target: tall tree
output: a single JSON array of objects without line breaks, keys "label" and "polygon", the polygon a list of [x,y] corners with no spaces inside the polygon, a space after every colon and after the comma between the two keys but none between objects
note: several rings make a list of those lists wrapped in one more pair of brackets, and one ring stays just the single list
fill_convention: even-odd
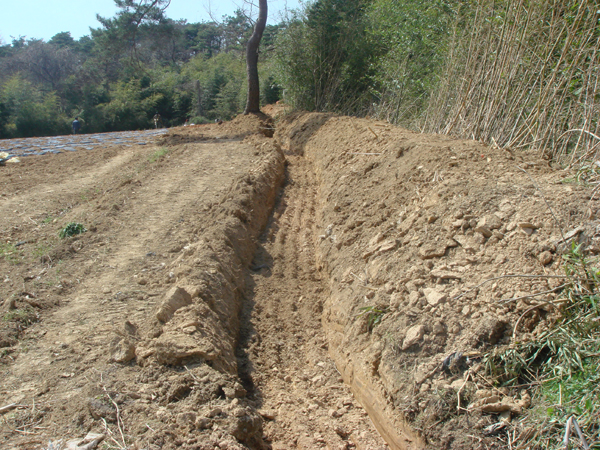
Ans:
[{"label": "tall tree", "polygon": [[114,18],[106,18],[96,15],[97,19],[102,25],[104,29],[92,30],[92,36],[98,41],[106,41],[99,43],[104,47],[110,50],[110,53],[120,53],[125,49],[130,50],[130,59],[134,62],[138,60],[137,47],[138,32],[141,26],[145,24],[155,24],[167,21],[166,20],[164,13],[170,4],[171,0],[140,0],[137,2],[134,0],[114,0],[115,4],[120,10]]},{"label": "tall tree", "polygon": [[260,87],[258,71],[259,46],[266,26],[268,9],[267,0],[259,0],[259,15],[255,25],[254,31],[247,45],[246,59],[247,63],[248,93],[246,106],[244,114],[255,113],[260,112]]}]

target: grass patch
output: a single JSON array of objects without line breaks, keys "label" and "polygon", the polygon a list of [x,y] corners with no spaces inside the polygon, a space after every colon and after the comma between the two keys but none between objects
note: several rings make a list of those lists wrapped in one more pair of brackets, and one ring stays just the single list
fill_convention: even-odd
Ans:
[{"label": "grass patch", "polygon": [[42,243],[38,243],[32,251],[32,255],[36,258],[41,258],[49,254],[49,253],[52,248],[50,245],[46,245]]},{"label": "grass patch", "polygon": [[19,260],[17,259],[22,256],[22,252],[19,248],[12,244],[4,243],[0,243],[0,258],[4,258],[8,263],[13,264],[18,264]]},{"label": "grass patch", "polygon": [[[575,419],[592,449],[600,449],[600,294],[598,290],[600,283],[600,271],[595,267],[599,261],[587,258],[581,245],[573,247],[565,257],[565,271],[570,280],[559,298],[553,302],[559,309],[555,323],[531,341],[517,342],[507,348],[498,349],[488,354],[484,359],[487,375],[492,377],[499,385],[511,387],[523,383],[534,383],[539,385],[535,393],[536,405],[526,413],[524,424],[535,427],[536,431],[526,448],[557,449],[564,438],[566,424],[571,416]],[[571,442],[580,441],[574,432]]]},{"label": "grass patch", "polygon": [[23,326],[27,326],[38,321],[36,313],[32,309],[28,308],[24,308],[22,309],[17,309],[6,312],[2,317],[2,322],[17,322]]},{"label": "grass patch", "polygon": [[148,157],[148,162],[153,163],[157,161],[168,154],[170,150],[169,149],[165,147],[161,147],[161,148]]},{"label": "grass patch", "polygon": [[595,161],[588,161],[579,166],[577,171],[574,175],[563,180],[563,183],[576,183],[584,185],[597,185],[600,181],[600,165]]},{"label": "grass patch", "polygon": [[62,239],[73,236],[81,234],[88,230],[83,225],[79,223],[71,222],[59,231],[59,237]]},{"label": "grass patch", "polygon": [[388,307],[369,306],[365,307],[360,307],[360,312],[357,317],[366,316],[367,320],[367,328],[370,333],[376,326],[380,324],[383,317],[388,311]]}]

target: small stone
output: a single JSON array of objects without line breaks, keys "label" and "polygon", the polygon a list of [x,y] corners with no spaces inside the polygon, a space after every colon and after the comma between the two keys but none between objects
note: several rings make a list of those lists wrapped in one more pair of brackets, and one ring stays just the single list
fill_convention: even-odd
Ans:
[{"label": "small stone", "polygon": [[208,412],[207,417],[211,418],[219,415],[222,413],[222,409],[217,407],[212,409]]},{"label": "small stone", "polygon": [[396,310],[400,307],[402,300],[402,296],[400,293],[394,292],[390,297],[390,308]]},{"label": "small stone", "polygon": [[488,228],[484,226],[477,226],[478,227],[474,228],[474,231],[479,233],[485,237],[485,238],[489,238],[493,235],[492,231]]},{"label": "small stone", "polygon": [[446,329],[443,323],[444,322],[438,321],[434,324],[433,329],[434,334],[438,335],[442,335],[446,334]]},{"label": "small stone", "polygon": [[111,358],[114,362],[121,363],[127,363],[135,358],[135,347],[132,343],[125,339],[121,339],[112,347],[111,352]]},{"label": "small stone", "polygon": [[89,400],[88,407],[90,413],[94,419],[98,420],[102,418],[106,419],[109,422],[116,422],[116,411],[113,407],[108,405],[100,400],[94,398]]},{"label": "small stone", "polygon": [[196,428],[201,429],[207,429],[211,427],[211,420],[208,418],[204,417],[200,417],[195,421]]},{"label": "small stone", "polygon": [[417,290],[413,291],[409,294],[409,304],[412,306],[416,305],[420,298],[420,294]]},{"label": "small stone", "polygon": [[491,215],[487,215],[482,219],[478,222],[477,227],[488,228],[486,229],[493,230],[500,229],[502,226],[502,222],[500,218],[496,215],[494,214],[489,214]]},{"label": "small stone", "polygon": [[477,253],[480,249],[480,243],[476,240],[474,236],[456,235],[452,238],[461,245],[466,252],[471,253]]},{"label": "small stone", "polygon": [[402,350],[406,350],[421,340],[424,335],[425,331],[425,327],[422,325],[417,325],[412,327],[408,330],[402,346]]},{"label": "small stone", "polygon": [[377,233],[369,242],[368,246],[372,248],[373,247],[374,247],[383,240],[384,236],[383,233],[379,232],[381,233]]},{"label": "small stone", "polygon": [[430,306],[434,307],[442,303],[447,299],[447,295],[439,292],[437,290],[430,288],[424,288],[423,292],[428,303]]},{"label": "small stone", "polygon": [[419,258],[426,260],[438,257],[443,257],[447,250],[448,246],[446,245],[426,244],[419,249]]},{"label": "small stone", "polygon": [[260,416],[267,420],[275,420],[276,416],[276,415],[275,411],[271,410],[259,410],[258,412]]},{"label": "small stone", "polygon": [[520,228],[521,232],[528,236],[531,236],[533,234],[534,230],[533,228]]},{"label": "small stone", "polygon": [[554,259],[552,253],[548,251],[543,251],[538,257],[539,260],[542,265],[547,265],[551,263],[552,263],[553,259]]},{"label": "small stone", "polygon": [[454,335],[458,335],[461,331],[461,328],[459,324],[458,323],[454,323],[449,329],[450,334]]},{"label": "small stone", "polygon": [[435,269],[430,272],[430,276],[437,279],[444,280],[454,279],[458,280],[462,279],[462,275],[458,274],[458,273],[445,270],[443,270]]},{"label": "small stone", "polygon": [[196,421],[196,414],[192,412],[185,412],[177,415],[177,423],[184,425],[188,424],[193,423]]},{"label": "small stone", "polygon": [[534,230],[540,228],[530,222],[520,222],[517,224],[520,228],[525,229],[530,229]]},{"label": "small stone", "polygon": [[452,227],[456,229],[461,228],[468,228],[469,223],[467,222],[469,221],[462,219],[458,219],[460,220],[457,220],[452,223]]}]

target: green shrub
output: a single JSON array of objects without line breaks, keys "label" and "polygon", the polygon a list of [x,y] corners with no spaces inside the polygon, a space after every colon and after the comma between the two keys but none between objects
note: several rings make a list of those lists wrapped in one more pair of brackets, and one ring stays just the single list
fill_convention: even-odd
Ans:
[{"label": "green shrub", "polygon": [[88,230],[83,225],[79,223],[71,222],[59,231],[59,237],[63,239],[69,237],[81,234]]}]

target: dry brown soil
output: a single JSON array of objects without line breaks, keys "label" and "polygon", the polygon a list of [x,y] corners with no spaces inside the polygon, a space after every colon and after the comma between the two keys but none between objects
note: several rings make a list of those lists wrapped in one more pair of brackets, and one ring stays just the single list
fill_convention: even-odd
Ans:
[{"label": "dry brown soil", "polygon": [[[484,437],[484,428],[500,419],[474,406],[485,380],[479,365],[482,352],[540,332],[552,318],[554,291],[540,296],[546,306],[534,307],[533,299],[511,300],[555,288],[561,281],[537,275],[562,274],[561,230],[597,253],[598,204],[588,187],[562,182],[568,175],[533,155],[488,148],[476,142],[413,133],[379,122],[317,114],[294,114],[272,121],[266,116],[245,116],[225,124],[174,129],[151,145],[107,148],[25,158],[0,168],[0,449],[110,448],[115,449],[329,449],[504,448],[502,436]],[[84,224],[87,232],[61,240],[58,231],[73,222]],[[527,392],[505,392],[502,397],[526,407]]]}]

